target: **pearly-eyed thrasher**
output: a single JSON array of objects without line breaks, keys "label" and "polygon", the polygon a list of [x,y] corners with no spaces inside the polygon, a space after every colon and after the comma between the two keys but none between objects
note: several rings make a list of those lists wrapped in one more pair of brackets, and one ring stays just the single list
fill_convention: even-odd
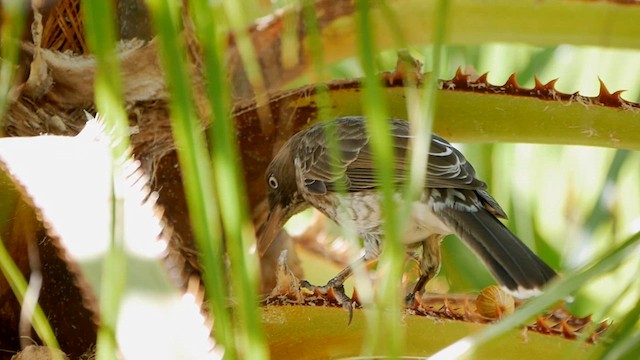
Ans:
[{"label": "pearly-eyed thrasher", "polygon": [[[317,124],[296,134],[284,144],[270,164],[266,173],[270,213],[258,242],[261,254],[267,249],[277,233],[291,216],[311,206],[317,209],[340,225],[353,224],[364,242],[364,255],[357,261],[366,262],[377,259],[384,242],[383,219],[380,207],[382,196],[376,174],[364,117],[345,117]],[[412,303],[416,292],[420,291],[440,270],[440,242],[447,234],[456,234],[485,264],[503,288],[517,297],[525,298],[536,294],[556,273],[501,223],[498,218],[507,218],[506,214],[486,190],[486,184],[475,177],[475,171],[462,154],[441,137],[433,134],[430,146],[426,179],[422,194],[412,205],[412,212],[402,239],[405,245],[421,244],[420,276],[413,290],[405,299]],[[410,135],[409,122],[397,119],[390,119],[395,168],[394,181],[398,191],[397,198],[401,202],[401,189],[407,179],[408,168],[407,157]],[[324,291],[333,288],[344,307],[352,308],[341,284],[352,274],[352,264],[322,287],[313,286],[305,282],[303,286]],[[330,152],[326,130],[333,129],[338,152]],[[333,154],[337,154],[341,157],[336,160]]]}]

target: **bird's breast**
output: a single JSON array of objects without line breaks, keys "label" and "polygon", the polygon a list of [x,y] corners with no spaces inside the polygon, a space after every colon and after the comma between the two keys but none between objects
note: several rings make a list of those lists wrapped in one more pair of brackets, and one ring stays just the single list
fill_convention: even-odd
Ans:
[{"label": "bird's breast", "polygon": [[[308,202],[342,227],[353,226],[361,237],[365,238],[374,235],[384,235],[383,223],[384,219],[380,204],[383,196],[377,191],[364,191],[343,194],[329,193],[322,195],[310,195],[304,196]],[[432,199],[426,194],[411,204],[411,213],[405,226],[405,231],[401,239],[404,244],[410,244],[421,241],[434,234],[448,235],[452,232],[433,211]],[[392,210],[397,217],[397,211],[401,211],[403,202],[402,197],[399,193],[394,196],[396,205]]]}]

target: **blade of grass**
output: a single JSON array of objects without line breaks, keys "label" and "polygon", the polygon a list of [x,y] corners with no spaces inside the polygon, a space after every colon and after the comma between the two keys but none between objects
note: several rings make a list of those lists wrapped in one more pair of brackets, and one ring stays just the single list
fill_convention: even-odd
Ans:
[{"label": "blade of grass", "polygon": [[[568,267],[575,266],[586,258],[593,257],[599,243],[599,237],[593,235],[600,229],[612,223],[612,219],[615,219],[617,215],[615,209],[611,207],[612,191],[618,187],[621,170],[625,164],[631,159],[632,152],[627,150],[616,150],[607,170],[605,167],[607,165],[603,163],[602,172],[606,169],[607,173],[605,180],[601,186],[595,193],[599,195],[590,211],[581,222],[577,230],[576,236],[570,237],[567,242],[567,253],[577,255],[563,260],[567,263],[563,264]],[[574,302],[571,306],[572,311],[583,311],[592,300],[585,299]],[[614,237],[616,232],[614,225],[609,232],[609,236]]]},{"label": "blade of grass", "polygon": [[[25,296],[28,285],[22,274],[8,252],[1,237],[0,240],[0,270],[9,284],[13,292],[22,305],[25,300]],[[33,314],[33,326],[37,334],[44,342],[47,346],[58,349],[60,348],[54,333],[40,305],[36,304]]]},{"label": "blade of grass", "polygon": [[374,159],[377,180],[382,194],[381,208],[383,215],[384,244],[377,272],[380,280],[376,294],[377,308],[375,314],[375,321],[369,329],[364,346],[364,353],[383,352],[393,356],[400,356],[404,335],[401,325],[400,298],[404,250],[399,238],[398,217],[394,212],[395,206],[393,180],[395,171],[389,123],[387,117],[387,110],[376,73],[375,62],[376,51],[374,41],[375,30],[372,26],[369,1],[359,0],[356,4],[356,20],[358,55],[364,74],[363,110],[367,120],[367,130],[370,136],[370,145]]},{"label": "blade of grass", "polygon": [[527,84],[532,84],[535,75],[539,75],[551,62],[553,58],[556,53],[557,47],[551,47],[549,48],[543,48],[533,54],[527,64],[523,69],[518,71],[517,78],[520,84],[523,84],[523,86],[530,86]]},{"label": "blade of grass", "polygon": [[631,155],[631,151],[622,149],[616,151],[606,175],[606,179],[602,187],[598,193],[601,194],[598,198],[591,211],[584,221],[584,232],[591,233],[611,217],[611,211],[608,207],[607,202],[608,193],[607,189],[614,186],[617,184],[621,170]]},{"label": "blade of grass", "polygon": [[215,180],[220,207],[225,236],[226,248],[230,257],[231,269],[230,277],[239,320],[237,324],[237,346],[240,357],[250,359],[262,359],[268,357],[264,334],[257,309],[257,267],[255,254],[250,254],[249,247],[255,243],[255,231],[248,215],[244,181],[240,174],[239,156],[233,119],[230,115],[230,99],[225,81],[228,77],[224,65],[225,46],[228,36],[228,30],[225,26],[223,11],[220,5],[209,4],[205,1],[192,1],[191,8],[200,42],[203,49],[206,66],[208,95],[213,109],[213,119],[209,134]]},{"label": "blade of grass", "polygon": [[449,7],[446,1],[439,1],[436,6],[436,13],[434,25],[434,40],[432,56],[433,67],[430,75],[425,78],[424,91],[420,92],[410,75],[406,80],[409,84],[406,89],[407,112],[412,134],[409,157],[409,181],[404,187],[403,205],[400,209],[400,229],[405,229],[406,219],[410,219],[414,201],[419,198],[424,191],[427,175],[427,170],[433,120],[435,116],[437,91],[444,48],[445,33]]},{"label": "blade of grass", "polygon": [[[3,16],[0,29],[0,137],[4,136],[4,117],[9,93],[15,74],[14,68],[17,62],[20,45],[19,40],[21,38],[24,27],[24,16],[25,2],[18,0],[3,1],[2,8]],[[2,239],[0,237],[0,269],[20,303],[24,303],[28,285],[6,248]],[[33,312],[32,325],[38,335],[47,346],[58,349],[60,348],[54,333],[40,305],[36,303]]]},{"label": "blade of grass", "polygon": [[[228,23],[234,35],[234,40],[237,44],[238,49],[242,62],[241,66],[243,66],[253,91],[254,96],[257,102],[266,104],[267,100],[266,95],[267,91],[267,87],[265,83],[254,45],[248,31],[248,24],[246,12],[249,7],[244,6],[244,1],[232,0],[227,0],[222,2]],[[259,114],[261,127],[263,131],[269,133],[273,130],[272,125],[269,121],[269,114],[265,112]],[[241,96],[250,94],[239,94]]]},{"label": "blade of grass", "polygon": [[508,317],[478,334],[466,337],[448,346],[431,357],[432,360],[458,358],[471,352],[479,346],[504,334],[511,329],[522,324],[559,300],[567,298],[575,291],[592,279],[606,273],[619,265],[630,256],[635,254],[640,242],[640,233],[636,233],[618,246],[585,266],[575,270],[565,276],[550,283],[544,294],[530,301]]},{"label": "blade of grass", "polygon": [[24,25],[24,11],[26,3],[22,0],[8,0],[2,2],[2,20],[0,24],[0,138],[4,135],[5,124],[3,120],[9,93],[15,74],[14,68],[17,62],[20,45],[19,40],[21,38]]},{"label": "blade of grass", "polygon": [[[609,346],[602,347],[600,351],[593,354],[592,358],[602,359],[608,357],[611,359],[621,359],[620,353],[624,353],[630,343],[626,342],[633,338],[633,333],[638,331],[637,323],[640,316],[640,302],[636,302],[635,306],[625,313],[620,322],[612,326],[605,334],[602,342]],[[618,305],[631,292],[635,291],[638,286],[638,278],[631,280],[622,291],[600,310],[601,315],[609,314],[614,307]],[[576,348],[580,345],[576,344]]]},{"label": "blade of grass", "polygon": [[181,37],[178,27],[178,17],[180,13],[177,2],[166,0],[148,0],[147,4],[150,10],[154,27],[159,36],[159,48],[168,82],[170,94],[170,118],[182,173],[189,212],[204,274],[204,283],[214,319],[215,339],[225,347],[225,356],[230,359],[236,358],[233,328],[227,308],[228,295],[225,274],[222,233],[211,167],[205,139],[194,111],[193,97],[184,46],[180,41]]},{"label": "blade of grass", "polygon": [[[629,330],[622,333],[617,333],[613,343],[606,347],[604,353],[598,354],[597,359],[604,360],[635,359],[636,359],[640,350],[640,334],[637,330],[637,325],[635,324],[627,324]],[[635,320],[637,321],[638,312],[634,311]]]},{"label": "blade of grass", "polygon": [[[316,86],[318,111],[318,120],[323,121],[335,118],[335,112],[331,105],[331,101],[325,81],[329,80],[327,73],[320,29],[313,1],[309,0],[303,0],[303,14],[305,22],[315,77],[318,81]],[[365,304],[373,304],[374,294],[368,271],[364,265],[353,266],[353,275],[357,286],[359,299]],[[349,255],[350,263],[356,263],[357,259],[361,257],[360,244],[355,224],[351,222],[344,222],[340,229],[342,237],[351,245],[351,250]],[[332,173],[339,173],[339,160],[342,156],[338,142],[336,129],[332,122],[327,124],[325,134],[331,159],[336,159],[330,163]],[[336,182],[336,192],[343,194],[348,192],[343,183]],[[370,315],[368,321],[372,320]]]},{"label": "blade of grass", "polygon": [[98,359],[111,359],[117,356],[118,347],[116,337],[116,330],[122,298],[127,279],[127,263],[124,248],[124,188],[120,182],[113,180],[124,175],[124,160],[130,147],[127,115],[124,109],[119,60],[116,53],[116,31],[113,23],[114,15],[114,5],[113,1],[83,0],[82,5],[87,43],[98,64],[95,82],[95,99],[97,110],[109,115],[105,117],[108,132],[117,140],[111,145],[112,177],[112,223],[110,248],[104,260],[101,277],[100,300],[101,322],[98,330],[97,349],[96,355]]}]

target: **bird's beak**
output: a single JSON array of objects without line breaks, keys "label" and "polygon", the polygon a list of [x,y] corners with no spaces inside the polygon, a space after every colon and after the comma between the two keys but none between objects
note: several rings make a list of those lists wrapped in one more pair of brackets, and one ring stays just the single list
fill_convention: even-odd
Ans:
[{"label": "bird's beak", "polygon": [[277,204],[271,210],[266,220],[260,228],[260,232],[257,245],[260,258],[264,255],[282,228],[286,220],[284,216],[285,212],[284,208],[281,205]]}]

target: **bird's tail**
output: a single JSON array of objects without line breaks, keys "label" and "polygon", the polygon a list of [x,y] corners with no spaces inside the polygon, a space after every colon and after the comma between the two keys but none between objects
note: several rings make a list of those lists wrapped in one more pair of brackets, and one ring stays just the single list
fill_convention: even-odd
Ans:
[{"label": "bird's tail", "polygon": [[441,212],[442,219],[448,227],[456,233],[483,261],[500,284],[516,297],[525,298],[538,294],[543,286],[555,276],[556,272],[535,254],[494,216],[484,209],[478,209],[478,211],[462,211],[451,208],[443,208]]}]

